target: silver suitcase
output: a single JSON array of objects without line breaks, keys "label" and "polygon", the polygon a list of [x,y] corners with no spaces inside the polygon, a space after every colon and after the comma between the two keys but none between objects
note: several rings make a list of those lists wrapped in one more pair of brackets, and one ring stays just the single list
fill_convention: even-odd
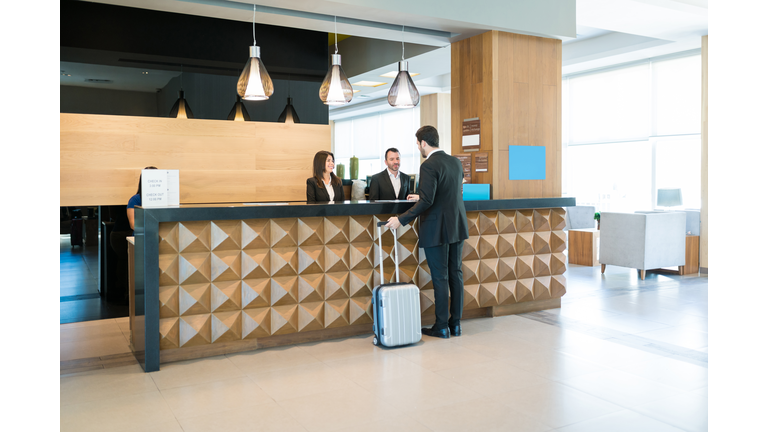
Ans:
[{"label": "silver suitcase", "polygon": [[384,284],[383,257],[381,227],[388,222],[377,222],[380,250],[379,257],[381,284],[373,289],[373,329],[374,335],[373,344],[388,347],[394,347],[416,343],[421,340],[421,316],[419,288],[411,283],[400,283],[397,252],[397,241],[396,234],[392,232],[395,239],[395,265],[396,283]]}]

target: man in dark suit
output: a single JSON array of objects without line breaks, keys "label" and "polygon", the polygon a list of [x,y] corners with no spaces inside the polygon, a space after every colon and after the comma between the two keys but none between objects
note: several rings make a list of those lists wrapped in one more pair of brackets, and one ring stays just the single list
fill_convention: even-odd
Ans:
[{"label": "man in dark suit", "polygon": [[385,153],[385,161],[387,168],[381,172],[372,176],[369,193],[369,200],[406,200],[410,187],[410,176],[399,171],[400,163],[400,152],[395,148],[390,148]]},{"label": "man in dark suit", "polygon": [[417,199],[416,204],[400,216],[390,218],[385,226],[395,229],[419,217],[419,246],[423,248],[430,271],[434,288],[436,322],[432,328],[422,328],[422,333],[429,336],[444,338],[461,335],[460,321],[463,308],[463,273],[461,269],[462,252],[464,240],[468,238],[468,226],[462,194],[463,171],[461,161],[438,148],[439,138],[436,128],[429,126],[423,126],[416,132],[417,144],[421,154],[426,160],[421,164],[418,195],[409,195],[408,199]]}]

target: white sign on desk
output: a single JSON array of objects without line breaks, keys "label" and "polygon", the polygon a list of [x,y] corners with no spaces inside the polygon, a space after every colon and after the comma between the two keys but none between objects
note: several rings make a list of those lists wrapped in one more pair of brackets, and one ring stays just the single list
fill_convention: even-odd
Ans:
[{"label": "white sign on desk", "polygon": [[179,206],[180,202],[179,183],[179,170],[169,170],[152,169],[148,170],[142,170],[141,186],[142,190],[142,207],[148,208],[153,207]]}]

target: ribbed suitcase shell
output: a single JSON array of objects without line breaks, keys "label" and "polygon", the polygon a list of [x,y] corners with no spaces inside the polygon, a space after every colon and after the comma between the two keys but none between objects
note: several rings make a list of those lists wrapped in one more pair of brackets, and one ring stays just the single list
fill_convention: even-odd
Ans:
[{"label": "ribbed suitcase shell", "polygon": [[[380,344],[389,347],[412,344],[421,340],[421,316],[419,288],[411,283],[399,283],[399,274],[397,252],[397,239],[395,234],[395,270],[397,283],[383,284],[383,265],[382,252],[380,249],[380,272],[382,279],[382,284],[373,289],[373,319],[374,345]],[[387,222],[378,222],[377,226],[379,238],[379,246],[381,250],[381,226]]]},{"label": "ribbed suitcase shell", "polygon": [[408,283],[385,284],[374,288],[373,295],[374,333],[380,344],[390,347],[412,344],[421,340],[421,324],[419,290],[416,285]]}]

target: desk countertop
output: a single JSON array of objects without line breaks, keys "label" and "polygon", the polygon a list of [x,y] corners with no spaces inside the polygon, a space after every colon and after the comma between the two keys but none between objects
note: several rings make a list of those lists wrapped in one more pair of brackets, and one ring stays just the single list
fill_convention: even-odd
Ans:
[{"label": "desk countertop", "polygon": [[[308,203],[304,202],[272,203],[227,203],[205,204],[184,204],[174,207],[150,208],[135,207],[140,211],[144,212],[159,222],[168,221],[194,220],[237,219],[259,218],[352,216],[378,214],[399,214],[408,210],[415,202],[402,200],[404,201],[348,201],[333,203]],[[563,197],[559,198],[537,198],[464,201],[466,211],[507,210],[566,207],[575,205],[575,198]]]}]

